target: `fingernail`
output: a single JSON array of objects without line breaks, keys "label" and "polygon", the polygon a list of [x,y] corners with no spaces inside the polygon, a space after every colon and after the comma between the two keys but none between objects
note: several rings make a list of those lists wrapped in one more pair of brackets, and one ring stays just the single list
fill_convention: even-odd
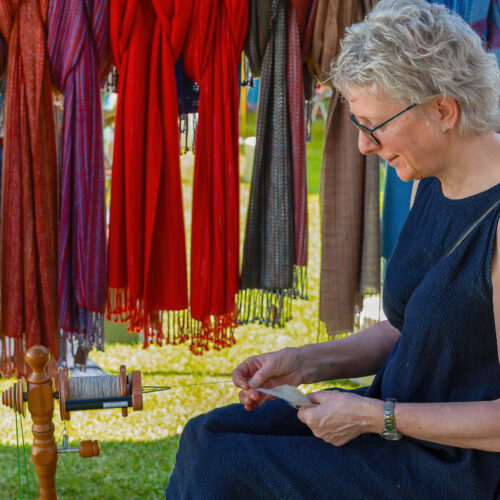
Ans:
[{"label": "fingernail", "polygon": [[253,388],[255,387],[255,383],[253,377],[248,381],[248,385]]}]

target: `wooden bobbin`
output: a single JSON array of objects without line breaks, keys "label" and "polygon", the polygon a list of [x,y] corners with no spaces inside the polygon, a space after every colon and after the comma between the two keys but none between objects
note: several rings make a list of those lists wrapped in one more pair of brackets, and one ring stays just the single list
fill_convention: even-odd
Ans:
[{"label": "wooden bobbin", "polygon": [[[118,377],[105,376],[100,379],[112,385],[94,386],[89,382],[98,382],[100,377],[90,377],[86,383],[84,378],[74,379],[78,381],[78,385],[73,384],[67,368],[59,369],[59,399],[61,420],[70,420],[70,413],[66,408],[66,402],[81,398],[85,399],[91,397],[84,392],[92,392],[92,387],[104,397],[127,396],[132,397],[132,407],[134,411],[139,411],[143,409],[142,383],[141,371],[134,371],[127,375],[125,364],[120,367],[120,373]],[[128,416],[128,408],[122,407],[122,416]],[[106,393],[112,388],[109,394]]]}]

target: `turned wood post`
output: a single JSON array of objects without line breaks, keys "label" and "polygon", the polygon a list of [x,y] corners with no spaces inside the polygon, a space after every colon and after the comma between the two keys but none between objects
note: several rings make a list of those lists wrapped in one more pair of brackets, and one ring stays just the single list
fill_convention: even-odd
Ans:
[{"label": "turned wood post", "polygon": [[52,379],[45,370],[50,357],[49,350],[42,346],[34,346],[29,349],[26,355],[26,360],[33,372],[28,379],[27,390],[27,398],[28,408],[31,414],[33,422],[32,431],[34,437],[32,451],[32,456],[39,480],[40,500],[57,500],[56,485],[56,473],[58,453],[54,433],[53,414],[54,408]]}]

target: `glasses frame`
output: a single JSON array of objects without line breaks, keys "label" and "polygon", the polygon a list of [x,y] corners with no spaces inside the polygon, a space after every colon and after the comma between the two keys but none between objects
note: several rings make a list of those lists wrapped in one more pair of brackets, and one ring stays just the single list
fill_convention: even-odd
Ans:
[{"label": "glasses frame", "polygon": [[365,134],[368,138],[370,140],[378,147],[382,146],[378,138],[374,134],[374,132],[395,119],[404,113],[418,105],[416,104],[412,104],[400,112],[393,116],[388,119],[382,123],[371,129],[359,123],[357,119],[354,114],[351,114],[349,118],[357,129]]}]

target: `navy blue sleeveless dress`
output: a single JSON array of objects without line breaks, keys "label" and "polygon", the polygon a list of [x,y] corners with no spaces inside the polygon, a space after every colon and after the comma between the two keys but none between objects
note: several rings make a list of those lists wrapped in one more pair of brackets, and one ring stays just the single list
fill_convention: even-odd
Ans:
[{"label": "navy blue sleeveless dress", "polygon": [[[297,419],[295,410],[280,400],[271,400],[252,412],[245,411],[241,405],[232,405],[195,418],[188,423],[181,437],[176,465],[166,492],[166,499],[220,500],[251,499],[371,499],[379,500],[402,499],[460,499],[473,500],[500,499],[500,453],[457,448],[404,437],[399,441],[388,441],[375,434],[365,434],[341,447],[336,447],[314,437],[308,428]],[[415,201],[388,265],[384,290],[384,310],[391,324],[401,330],[401,336],[370,387],[357,390],[359,394],[382,399],[392,397],[402,402],[431,402],[492,400],[500,398],[500,371],[493,311],[490,266],[500,208],[500,204],[471,232],[459,247],[447,256],[459,238],[500,196],[500,185],[466,199],[450,200],[443,196],[439,179],[428,178],[420,181]]]}]

